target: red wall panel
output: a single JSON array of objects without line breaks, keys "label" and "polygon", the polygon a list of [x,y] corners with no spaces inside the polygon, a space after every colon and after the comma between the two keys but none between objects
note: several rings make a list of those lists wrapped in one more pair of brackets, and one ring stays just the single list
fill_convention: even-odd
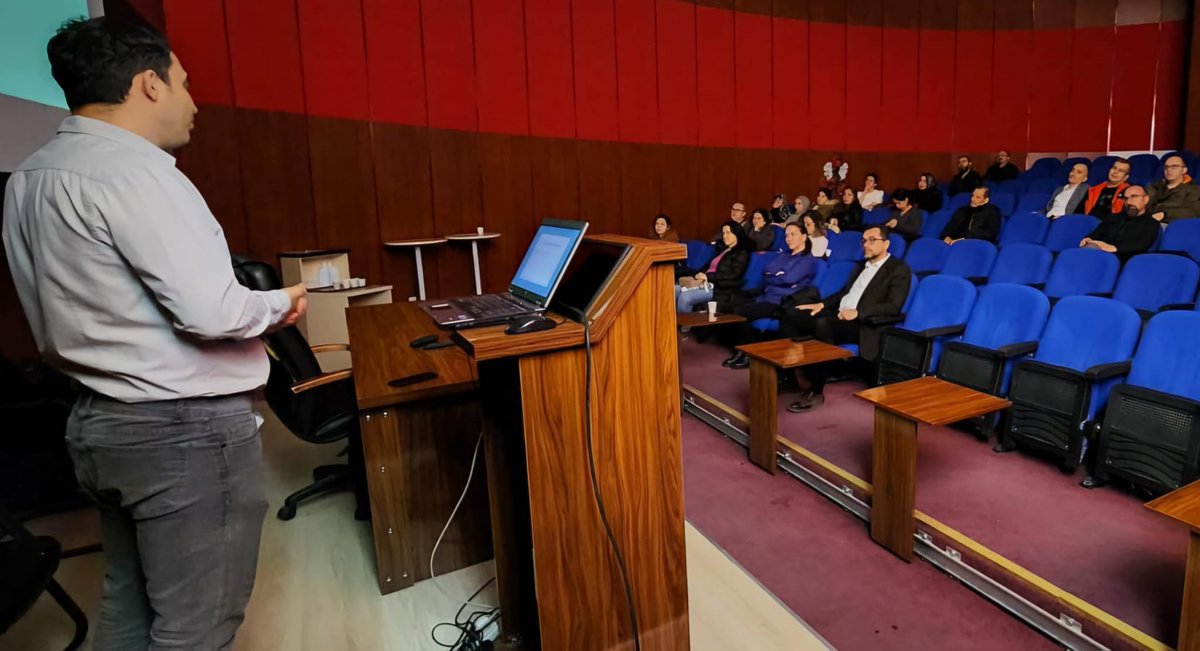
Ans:
[{"label": "red wall panel", "polygon": [[[258,0],[254,2],[228,2],[226,8],[226,21],[228,32],[235,102],[238,107],[304,114],[305,106],[300,51],[297,29],[295,0]],[[263,25],[270,25],[271,29],[264,29]]]},{"label": "red wall panel", "polygon": [[809,22],[809,74],[812,91],[810,98],[810,144],[813,149],[824,150],[841,150],[846,144],[846,26],[841,24]]},{"label": "red wall panel", "polygon": [[1102,151],[1107,147],[1109,115],[1112,87],[1114,52],[1113,47],[1114,28],[1110,27],[1076,29],[1073,42],[1070,94],[1071,120],[1067,121],[1068,141],[1068,151]]},{"label": "red wall panel", "polygon": [[996,31],[992,78],[991,109],[988,137],[991,145],[988,149],[1003,148],[1012,151],[1027,151],[1030,95],[1030,69],[1037,65],[1032,57],[1032,30],[1027,30]]},{"label": "red wall panel", "polygon": [[665,144],[696,145],[698,135],[697,58],[695,5],[677,0],[656,0],[656,42],[658,106],[660,141]]},{"label": "red wall panel", "polygon": [[883,29],[881,72],[881,110],[879,134],[876,141],[879,151],[917,151],[927,147],[923,137],[925,129],[918,129],[919,38],[917,30]]},{"label": "red wall panel", "polygon": [[949,151],[953,145],[955,60],[955,33],[946,30],[920,29],[919,35],[918,120],[919,126],[918,143],[920,151]]},{"label": "red wall panel", "polygon": [[1030,69],[1030,105],[1029,150],[1035,152],[1065,152],[1070,149],[1064,117],[1069,114],[1069,105],[1072,71],[1071,53],[1073,44],[1072,30],[1067,29],[1057,30],[1035,30],[1033,34],[1033,59],[1038,64]]},{"label": "red wall panel", "polygon": [[883,56],[883,32],[879,27],[848,26],[846,36],[846,149],[861,151],[878,151],[880,147],[881,100]]},{"label": "red wall panel", "polygon": [[955,63],[954,108],[954,150],[967,151],[989,149],[991,145],[987,134],[991,110],[993,49],[994,45],[994,32],[990,30],[960,30],[956,32]]},{"label": "red wall panel", "polygon": [[1185,61],[1187,55],[1188,23],[1180,21],[1162,23],[1159,38],[1154,141],[1155,149],[1175,149],[1182,144],[1183,97],[1182,88],[1186,82]]},{"label": "red wall panel", "polygon": [[756,148],[770,148],[772,144],[772,82],[772,38],[771,17],[738,11],[734,22],[735,46],[734,50],[735,68],[736,141],[737,147]]},{"label": "red wall panel", "polygon": [[809,124],[810,114],[809,51],[805,46],[809,38],[809,26],[807,21],[784,18],[774,18],[772,22],[773,36],[772,54],[773,94],[773,144],[774,148],[807,149],[809,142]]},{"label": "red wall panel", "polygon": [[658,120],[658,86],[656,60],[656,29],[655,0],[616,0],[615,9],[619,136],[621,141],[658,143],[660,139]]},{"label": "red wall panel", "polygon": [[475,69],[470,0],[421,0],[422,41],[424,53],[429,127],[466,130],[474,130],[478,127]]},{"label": "red wall panel", "polygon": [[419,0],[362,0],[371,120],[424,127],[427,121],[425,73],[422,43]]},{"label": "red wall panel", "polygon": [[297,0],[297,8],[306,106],[310,115],[367,120],[369,115],[367,71],[361,0]]},{"label": "red wall panel", "polygon": [[475,67],[479,100],[478,107],[479,130],[487,132],[524,135],[529,133],[528,87],[526,81],[525,21],[522,0],[476,0],[473,5],[473,16],[475,51]]},{"label": "red wall panel", "polygon": [[167,2],[164,7],[166,28],[172,49],[191,78],[190,92],[194,100],[199,104],[233,105],[233,88],[223,5],[222,0],[192,0],[188,2]]},{"label": "red wall panel", "polygon": [[526,62],[527,68],[531,135],[570,138],[576,136],[574,76],[572,46],[570,0],[525,0],[525,22],[527,50]]},{"label": "red wall panel", "polygon": [[575,103],[578,138],[615,141],[619,138],[617,93],[614,8],[611,0],[574,0],[571,5],[575,79]]},{"label": "red wall panel", "polygon": [[696,5],[696,23],[698,110],[698,143],[703,146],[732,146],[736,140],[736,127],[734,35],[733,12],[700,5]]},{"label": "red wall panel", "polygon": [[1117,27],[1116,41],[1120,46],[1120,53],[1114,59],[1113,76],[1115,84],[1112,97],[1110,143],[1111,149],[1119,151],[1126,150],[1149,149],[1151,145],[1151,124],[1154,113],[1155,87],[1155,77],[1146,73],[1146,59],[1133,53],[1156,52],[1159,29],[1157,24],[1145,25],[1123,25]]}]

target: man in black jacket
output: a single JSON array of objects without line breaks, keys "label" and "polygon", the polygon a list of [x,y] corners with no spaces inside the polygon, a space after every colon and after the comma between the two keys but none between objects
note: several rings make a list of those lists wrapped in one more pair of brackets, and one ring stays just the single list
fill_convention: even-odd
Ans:
[{"label": "man in black jacket", "polygon": [[1001,214],[995,206],[990,204],[990,192],[985,186],[973,190],[969,205],[958,208],[940,235],[947,244],[953,244],[962,239],[981,239],[996,243],[1001,229]]},{"label": "man in black jacket", "polygon": [[1160,227],[1157,220],[1147,212],[1149,200],[1146,190],[1140,185],[1130,185],[1123,191],[1124,205],[1124,213],[1120,220],[1105,220],[1090,234],[1080,242],[1080,247],[1095,248],[1115,254],[1123,261],[1137,254],[1146,252],[1152,247],[1160,232]]},{"label": "man in black jacket", "polygon": [[950,196],[973,191],[983,185],[983,180],[979,173],[972,169],[972,160],[967,156],[959,156],[957,164],[957,173],[951,181],[949,187]]},{"label": "man in black jacket", "polygon": [[[862,241],[865,262],[853,273],[844,288],[820,303],[799,305],[786,311],[780,323],[780,334],[789,337],[813,336],[819,340],[836,345],[850,343],[859,344],[861,359],[872,362],[877,354],[880,334],[887,325],[873,325],[872,320],[900,314],[909,292],[911,283],[911,270],[904,262],[888,254],[890,229],[885,226],[873,226],[863,232]],[[800,398],[788,407],[789,411],[800,411],[824,404],[823,388],[829,373],[827,364],[818,364],[798,369],[797,382],[801,390]]]}]

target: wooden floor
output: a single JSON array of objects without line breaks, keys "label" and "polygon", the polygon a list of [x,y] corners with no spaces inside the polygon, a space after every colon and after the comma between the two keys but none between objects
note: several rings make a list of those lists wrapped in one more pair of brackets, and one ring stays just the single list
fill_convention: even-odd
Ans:
[{"label": "wooden floor", "polygon": [[[373,555],[369,525],[352,520],[352,498],[347,494],[329,496],[303,505],[292,522],[278,522],[273,513],[287,493],[304,484],[313,465],[334,462],[335,445],[320,448],[297,441],[265,410],[264,443],[266,449],[269,496],[273,507],[265,522],[255,589],[235,646],[235,651],[284,650],[292,651],[377,650],[417,651],[441,649],[430,636],[438,622],[452,621],[460,603],[449,597],[465,598],[494,576],[490,561],[445,576],[384,597],[379,595],[373,574]],[[831,647],[690,524],[686,532],[692,649],[703,650],[756,649],[822,649]],[[0,640],[0,651],[60,651],[71,637],[71,623],[48,596],[43,596],[28,614]],[[103,574],[102,553],[65,560],[56,575],[59,581],[93,619],[97,608]],[[38,521],[37,530],[56,535],[67,548],[98,541],[96,514],[83,511]],[[452,627],[441,627],[438,639],[447,645],[457,638]],[[473,601],[484,604],[496,603],[490,587]]]}]

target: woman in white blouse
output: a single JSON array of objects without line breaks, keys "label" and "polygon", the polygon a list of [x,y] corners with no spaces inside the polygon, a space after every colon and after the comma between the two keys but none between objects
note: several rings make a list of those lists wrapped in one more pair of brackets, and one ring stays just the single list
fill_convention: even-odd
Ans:
[{"label": "woman in white blouse", "polygon": [[883,202],[883,191],[878,188],[878,176],[874,173],[869,173],[865,176],[864,183],[864,189],[857,192],[859,202],[862,206],[864,211],[870,210]]},{"label": "woman in white blouse", "polygon": [[804,229],[811,244],[810,254],[818,258],[824,258],[828,256],[830,252],[828,247],[827,230],[826,223],[820,212],[815,210],[811,210],[804,213],[802,218]]}]

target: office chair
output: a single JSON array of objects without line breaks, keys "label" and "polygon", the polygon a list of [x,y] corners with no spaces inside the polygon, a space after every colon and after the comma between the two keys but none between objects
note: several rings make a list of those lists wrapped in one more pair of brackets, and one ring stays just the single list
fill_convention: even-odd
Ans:
[{"label": "office chair", "polygon": [[[293,519],[300,501],[338,489],[353,488],[356,496],[356,519],[369,519],[369,504],[366,496],[364,468],[354,386],[350,370],[322,373],[315,353],[349,349],[346,344],[326,344],[311,347],[296,327],[287,327],[261,336],[270,359],[270,372],[265,392],[266,401],[281,421],[295,436],[309,443],[328,444],[346,439],[349,464],[319,466],[313,469],[313,483],[289,495],[276,514],[281,521]],[[240,283],[254,290],[266,291],[280,288],[281,284],[273,268],[265,263],[233,256],[234,273]]]},{"label": "office chair", "polygon": [[53,577],[63,556],[59,542],[50,536],[34,536],[13,516],[4,507],[0,506],[0,588],[0,637],[27,613],[43,592],[48,592],[75,624],[74,636],[66,648],[70,651],[81,647],[87,635],[88,618]]}]

